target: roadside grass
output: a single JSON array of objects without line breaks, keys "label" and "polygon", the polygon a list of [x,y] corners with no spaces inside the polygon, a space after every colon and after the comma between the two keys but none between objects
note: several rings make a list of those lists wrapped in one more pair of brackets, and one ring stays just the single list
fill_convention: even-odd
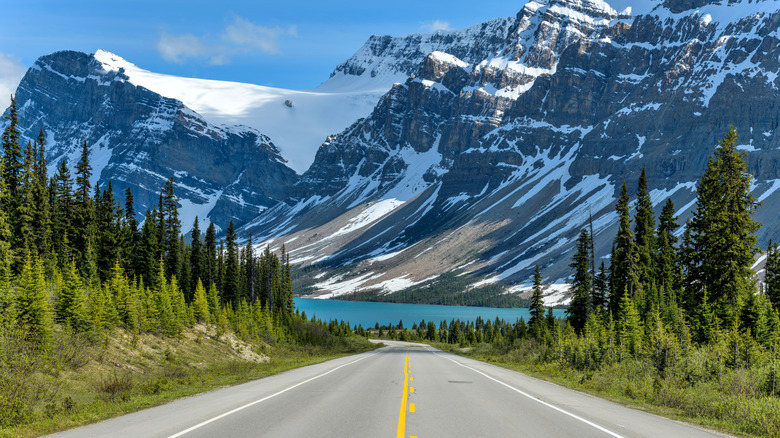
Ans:
[{"label": "roadside grass", "polygon": [[545,362],[536,360],[532,350],[512,349],[505,353],[499,352],[491,344],[480,344],[471,348],[461,348],[457,345],[434,342],[429,344],[439,349],[513,370],[657,415],[697,425],[725,433],[748,437],[780,437],[780,398],[764,395],[759,387],[763,384],[764,379],[760,372],[744,370],[724,370],[720,380],[710,379],[691,382],[690,377],[679,373],[672,373],[661,379],[650,361],[633,359],[587,371],[580,371],[559,361]]},{"label": "roadside grass", "polygon": [[60,331],[55,333],[56,348],[44,355],[25,350],[25,344],[5,338],[4,345],[7,354],[0,358],[0,437],[34,437],[61,431],[166,403],[175,399],[261,378],[289,370],[372,349],[377,347],[357,336],[346,337],[324,345],[275,342],[270,345],[260,341],[247,343],[230,334],[218,335],[214,328],[198,325],[173,338],[153,335],[132,335],[118,328],[96,340]]}]

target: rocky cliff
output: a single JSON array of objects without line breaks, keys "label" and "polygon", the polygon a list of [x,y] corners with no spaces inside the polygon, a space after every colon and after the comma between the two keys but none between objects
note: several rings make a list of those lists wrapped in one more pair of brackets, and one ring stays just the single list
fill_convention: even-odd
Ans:
[{"label": "rocky cliff", "polygon": [[99,181],[103,188],[110,179],[117,193],[122,195],[126,186],[132,189],[139,215],[157,203],[159,191],[170,176],[175,176],[175,190],[182,206],[182,223],[185,230],[190,228],[196,215],[224,229],[231,220],[242,224],[286,197],[288,188],[298,179],[269,138],[252,128],[215,126],[177,100],[167,98],[128,81],[123,69],[104,63],[93,55],[78,52],[64,51],[41,57],[23,78],[16,92],[22,136],[33,139],[42,128],[47,135],[47,158],[51,175],[61,160],[67,160],[71,167],[78,161],[83,141],[89,145],[94,184]]},{"label": "rocky cliff", "polygon": [[[318,265],[316,290],[334,294],[373,289],[388,293],[453,272],[486,282],[527,283],[534,265],[540,264],[548,283],[565,283],[574,239],[592,215],[598,257],[608,256],[615,229],[614,200],[624,180],[634,192],[641,168],[647,168],[654,203],[659,208],[668,197],[673,199],[683,220],[690,212],[696,183],[717,143],[731,124],[736,127],[756,178],[755,193],[764,203],[758,218],[765,224],[759,236],[763,245],[778,229],[778,175],[780,104],[778,76],[780,13],[771,1],[651,1],[640,14],[617,10],[601,0],[529,1],[514,18],[486,23],[448,37],[452,45],[432,45],[438,36],[372,37],[356,57],[370,62],[347,61],[336,70],[353,73],[394,68],[411,70],[407,80],[394,86],[379,102],[372,114],[330,138],[318,150],[314,163],[292,190],[288,201],[266,211],[244,229],[267,238],[272,245],[287,243],[297,263]],[[497,30],[483,41],[482,29]]]}]

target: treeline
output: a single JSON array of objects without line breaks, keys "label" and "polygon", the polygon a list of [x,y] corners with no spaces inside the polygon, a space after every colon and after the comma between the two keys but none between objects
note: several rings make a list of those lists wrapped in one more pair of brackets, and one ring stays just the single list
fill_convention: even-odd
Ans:
[{"label": "treeline", "polygon": [[570,265],[574,273],[571,288],[573,299],[568,308],[566,318],[556,318],[544,304],[541,272],[538,266],[534,275],[529,320],[484,324],[453,321],[436,325],[430,322],[402,331],[398,326],[381,328],[381,335],[401,339],[434,341],[458,346],[474,356],[554,376],[590,390],[675,409],[679,414],[748,435],[776,436],[780,433],[780,392],[777,363],[780,340],[780,248],[771,242],[766,253],[766,275],[760,285],[752,268],[759,253],[756,235],[760,225],[752,218],[759,204],[751,193],[752,177],[748,172],[744,154],[737,149],[737,133],[732,127],[720,142],[697,186],[695,210],[681,233],[672,201],[667,201],[657,219],[654,214],[644,170],[639,180],[634,204],[624,183],[616,207],[619,223],[608,267],[595,261],[591,228],[582,229]]},{"label": "treeline", "polygon": [[115,195],[110,181],[105,188],[91,184],[92,170],[86,141],[72,176],[66,158],[60,161],[55,175],[48,177],[44,132],[21,148],[16,101],[12,97],[7,126],[2,133],[3,156],[0,162],[0,322],[5,332],[20,333],[41,351],[49,349],[53,324],[57,323],[75,332],[98,333],[108,328],[120,326],[132,332],[151,332],[172,335],[197,322],[213,323],[241,334],[267,338],[292,324],[294,310],[289,259],[283,246],[280,256],[267,249],[260,255],[254,255],[251,238],[243,248],[238,245],[234,225],[230,223],[224,239],[217,242],[215,225],[210,223],[203,237],[196,217],[188,243],[182,235],[173,178],[169,179],[160,192],[158,204],[146,212],[142,225],[137,221],[132,191],[127,189],[122,203]]}]

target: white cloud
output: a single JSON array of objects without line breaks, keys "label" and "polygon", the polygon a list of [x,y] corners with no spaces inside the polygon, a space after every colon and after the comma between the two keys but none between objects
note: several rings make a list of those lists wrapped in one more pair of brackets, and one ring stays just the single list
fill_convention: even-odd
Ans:
[{"label": "white cloud", "polygon": [[189,58],[195,58],[207,56],[210,50],[199,38],[191,34],[173,35],[163,32],[160,36],[157,46],[158,51],[165,61],[182,64]]},{"label": "white cloud", "polygon": [[442,31],[446,31],[451,29],[449,22],[440,20],[436,20],[432,22],[425,22],[420,24],[420,28],[425,31],[432,32]]},{"label": "white cloud", "polygon": [[297,30],[295,26],[291,26],[285,29],[278,27],[273,28],[257,25],[239,16],[235,16],[232,22],[225,28],[223,40],[233,45],[237,48],[242,48],[246,50],[259,49],[264,52],[274,54],[279,53],[279,38],[283,36],[297,36]]},{"label": "white cloud", "polygon": [[10,105],[10,95],[15,92],[19,84],[27,69],[17,58],[12,55],[0,52],[0,111]]},{"label": "white cloud", "polygon": [[158,52],[165,61],[182,64],[191,59],[199,59],[207,62],[212,65],[224,65],[229,63],[231,56],[241,53],[249,53],[257,51],[270,54],[280,54],[280,40],[285,37],[297,37],[297,30],[295,26],[290,26],[286,28],[261,26],[239,16],[234,16],[231,22],[226,25],[219,40],[205,36],[197,36],[189,33],[180,35],[161,33],[157,45]]}]

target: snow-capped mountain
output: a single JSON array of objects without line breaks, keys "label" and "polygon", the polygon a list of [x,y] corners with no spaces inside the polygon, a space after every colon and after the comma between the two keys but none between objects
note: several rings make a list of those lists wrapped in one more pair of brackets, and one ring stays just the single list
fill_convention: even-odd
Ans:
[{"label": "snow-capped mountain", "polygon": [[204,220],[208,218],[223,230],[232,219],[242,224],[285,197],[288,189],[298,178],[269,138],[253,128],[217,126],[209,122],[179,101],[165,97],[130,82],[122,68],[104,61],[108,54],[100,52],[95,56],[77,52],[64,51],[41,57],[26,73],[16,92],[20,129],[24,138],[35,138],[41,128],[46,133],[49,174],[52,175],[62,159],[72,167],[78,162],[83,142],[89,145],[93,185],[99,181],[104,190],[110,179],[117,194],[122,194],[127,186],[132,189],[140,219],[146,209],[156,205],[160,190],[171,175],[175,177],[177,196],[181,198],[181,219],[184,231],[190,229],[196,216]]},{"label": "snow-capped mountain", "polygon": [[539,263],[548,283],[565,283],[574,240],[592,215],[598,257],[608,255],[615,230],[614,201],[624,180],[634,192],[641,167],[647,167],[653,202],[658,208],[672,197],[683,220],[693,207],[695,184],[716,144],[732,124],[739,130],[743,150],[750,152],[750,169],[757,177],[754,192],[764,203],[757,217],[764,225],[759,236],[763,245],[779,228],[778,216],[780,92],[777,79],[780,55],[780,13],[775,2],[750,0],[708,1],[670,0],[641,2],[641,8],[615,7],[601,0],[529,1],[515,17],[444,34],[371,38],[355,57],[342,64],[334,74],[410,70],[411,75],[383,96],[371,114],[325,142],[287,201],[265,211],[243,229],[276,245],[287,244],[296,263],[318,266],[315,289],[328,295],[364,290],[392,292],[453,272],[472,276],[482,284],[499,281],[522,286]]},{"label": "snow-capped mountain", "polygon": [[[641,169],[646,166],[654,204],[659,208],[670,197],[683,221],[694,206],[695,184],[717,142],[733,124],[738,130],[756,180],[753,193],[764,203],[757,216],[764,225],[759,235],[762,246],[780,230],[780,151],[780,81],[780,14],[774,0],[537,0],[526,3],[515,17],[497,19],[460,30],[397,37],[374,36],[314,91],[297,91],[162,75],[146,71],[110,53],[59,52],[41,58],[23,80],[17,93],[24,136],[33,138],[42,126],[48,133],[52,169],[65,156],[73,163],[84,139],[91,145],[96,180],[113,180],[116,187],[132,186],[140,205],[151,206],[167,176],[176,175],[185,229],[197,213],[224,227],[230,219],[246,225],[239,231],[274,247],[286,243],[294,263],[309,266],[315,290],[327,296],[369,289],[387,293],[439,279],[445,273],[471,279],[475,287],[499,281],[520,292],[538,263],[548,284],[565,284],[574,240],[592,216],[597,256],[607,257],[615,231],[614,201],[624,180],[633,193]],[[565,285],[551,288],[562,301]]]}]

